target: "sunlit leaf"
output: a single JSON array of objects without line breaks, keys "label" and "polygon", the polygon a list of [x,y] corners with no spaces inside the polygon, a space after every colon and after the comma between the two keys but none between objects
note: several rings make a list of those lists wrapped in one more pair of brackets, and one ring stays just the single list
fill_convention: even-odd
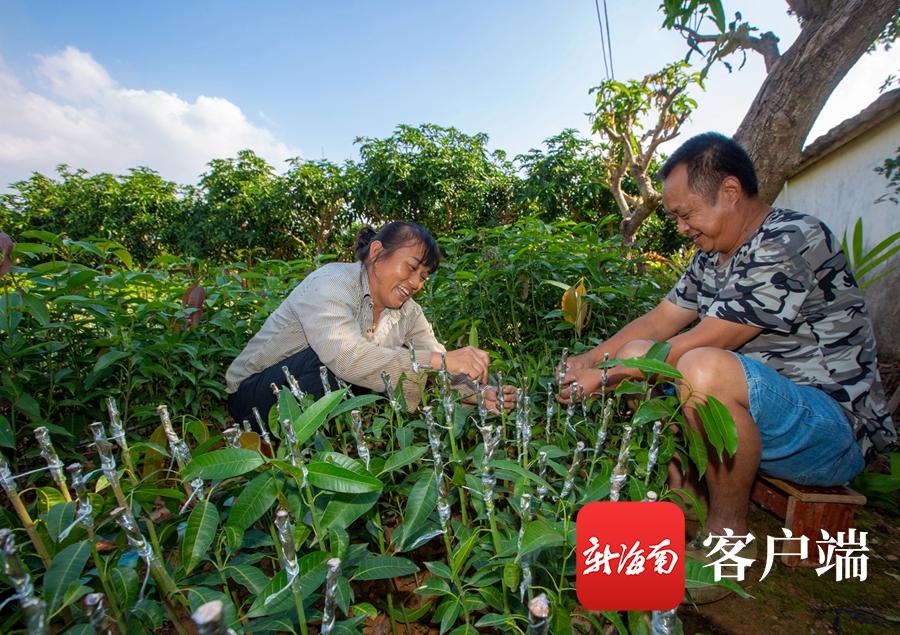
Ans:
[{"label": "sunlit leaf", "polygon": [[187,481],[197,478],[210,479],[222,479],[234,477],[247,473],[263,465],[265,459],[258,451],[241,448],[225,448],[208,453],[194,456],[182,472],[182,478]]},{"label": "sunlit leaf", "polygon": [[358,566],[350,579],[353,580],[370,580],[387,579],[409,575],[413,574],[419,570],[415,563],[408,559],[394,556],[372,556],[363,560]]},{"label": "sunlit leaf", "polygon": [[186,574],[190,573],[194,567],[207,557],[207,552],[215,537],[220,515],[215,505],[206,500],[201,500],[196,505],[188,518],[183,541],[181,547],[181,558]]}]

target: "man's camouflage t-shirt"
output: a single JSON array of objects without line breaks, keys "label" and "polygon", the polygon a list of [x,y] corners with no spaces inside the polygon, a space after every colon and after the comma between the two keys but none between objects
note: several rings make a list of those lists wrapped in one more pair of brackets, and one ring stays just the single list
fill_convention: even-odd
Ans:
[{"label": "man's camouflage t-shirt", "polygon": [[840,244],[824,223],[815,217],[789,210],[774,209],[758,229],[726,263],[717,264],[718,254],[697,253],[680,280],[666,298],[679,306],[697,311],[700,318],[708,316],[764,329],[737,351],[761,362],[798,384],[817,387],[832,397],[844,410],[867,459],[895,440],[896,432],[887,411],[883,390],[877,369],[874,336],[862,295],[849,269]]}]

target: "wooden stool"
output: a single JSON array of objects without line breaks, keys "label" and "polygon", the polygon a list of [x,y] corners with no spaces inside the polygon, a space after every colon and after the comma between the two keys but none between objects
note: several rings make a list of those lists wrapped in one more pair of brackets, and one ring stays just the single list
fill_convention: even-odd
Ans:
[{"label": "wooden stool", "polygon": [[794,537],[804,535],[809,538],[807,558],[802,561],[798,555],[782,555],[781,560],[786,566],[820,567],[816,542],[822,539],[821,529],[825,529],[831,537],[836,537],[837,532],[845,532],[852,526],[856,507],[866,503],[866,497],[844,486],[820,487],[802,485],[759,474],[753,486],[751,500],[784,521],[786,528],[791,530]]}]

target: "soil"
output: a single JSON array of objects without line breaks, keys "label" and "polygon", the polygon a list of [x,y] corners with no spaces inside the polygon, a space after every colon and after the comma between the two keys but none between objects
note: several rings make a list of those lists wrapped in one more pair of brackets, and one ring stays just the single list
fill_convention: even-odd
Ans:
[{"label": "soil", "polygon": [[[678,611],[686,634],[702,633],[706,635],[781,634],[870,634],[900,633],[900,524],[897,517],[871,507],[863,507],[857,513],[854,525],[857,530],[867,532],[868,559],[866,580],[847,579],[837,582],[834,568],[819,576],[814,568],[789,568],[776,559],[768,576],[759,582],[765,566],[765,536],[781,536],[782,521],[752,504],[749,519],[751,533],[760,541],[759,557],[741,586],[754,597],[746,599],[732,596],[715,603],[696,607],[683,605]],[[810,542],[810,553],[815,553],[815,546]]]}]

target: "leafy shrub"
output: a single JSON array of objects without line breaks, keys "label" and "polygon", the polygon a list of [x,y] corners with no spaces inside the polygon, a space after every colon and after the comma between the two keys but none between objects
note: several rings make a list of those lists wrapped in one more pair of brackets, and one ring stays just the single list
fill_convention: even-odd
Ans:
[{"label": "leafy shrub", "polygon": [[[576,560],[575,512],[583,505],[598,500],[652,500],[651,490],[665,496],[666,462],[678,453],[703,473],[707,451],[697,431],[681,439],[670,431],[685,424],[675,397],[648,397],[651,385],[677,376],[677,371],[663,362],[664,348],[653,358],[630,361],[655,379],[625,382],[607,397],[566,408],[547,408],[551,393],[524,393],[517,412],[497,415],[459,403],[451,394],[430,390],[423,420],[372,394],[351,398],[341,389],[314,403],[283,388],[269,418],[275,450],[255,433],[236,431],[232,442],[212,427],[189,417],[163,418],[163,427],[148,440],[133,438],[118,456],[127,469],[116,468],[110,444],[101,438],[95,444],[105,467],[95,486],[79,472],[77,482],[50,487],[46,476],[31,477],[42,486],[19,507],[19,517],[41,559],[27,554],[32,583],[21,601],[36,591],[46,604],[24,603],[31,613],[44,610],[55,631],[93,632],[77,601],[91,591],[105,592],[108,617],[125,633],[184,631],[187,615],[209,600],[222,602],[225,624],[239,632],[307,632],[307,625],[337,620],[334,632],[356,633],[377,620],[439,625],[440,633],[522,632],[530,598],[545,593],[551,606],[551,633],[615,626],[619,632],[647,632],[647,614],[587,613],[578,605],[574,587]],[[723,406],[713,399],[699,407],[711,445],[733,455],[738,435]],[[1,529],[0,554],[9,563],[27,538]],[[713,572],[689,560],[685,572],[688,586],[712,583]],[[15,605],[2,622],[5,633],[25,623],[26,612]],[[2,509],[5,527],[17,527],[17,519]],[[631,411],[625,404],[634,397],[643,402]],[[742,593],[731,580],[719,583]],[[79,500],[66,500],[70,486]]]}]

